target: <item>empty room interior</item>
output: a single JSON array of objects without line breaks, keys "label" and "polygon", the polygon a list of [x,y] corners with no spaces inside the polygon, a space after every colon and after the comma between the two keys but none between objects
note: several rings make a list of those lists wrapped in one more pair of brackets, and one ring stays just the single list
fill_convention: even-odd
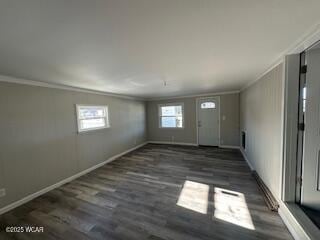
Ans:
[{"label": "empty room interior", "polygon": [[0,0],[0,240],[260,240],[320,240],[320,0],[68,0]]}]

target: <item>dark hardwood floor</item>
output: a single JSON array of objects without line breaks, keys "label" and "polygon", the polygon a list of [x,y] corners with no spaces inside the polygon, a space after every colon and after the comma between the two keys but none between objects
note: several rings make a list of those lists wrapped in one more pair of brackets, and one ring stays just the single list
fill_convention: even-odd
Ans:
[{"label": "dark hardwood floor", "polygon": [[[49,192],[20,207],[0,216],[0,240],[10,239],[29,240],[59,239],[63,240],[76,239],[113,239],[160,240],[164,239],[177,240],[226,240],[243,239],[247,240],[258,239],[286,240],[292,238],[278,214],[268,210],[246,163],[238,150],[224,149],[205,147],[189,147],[149,144],[65,185]],[[9,226],[17,226],[24,227],[31,226],[44,228],[42,233],[6,233],[5,229]]]}]

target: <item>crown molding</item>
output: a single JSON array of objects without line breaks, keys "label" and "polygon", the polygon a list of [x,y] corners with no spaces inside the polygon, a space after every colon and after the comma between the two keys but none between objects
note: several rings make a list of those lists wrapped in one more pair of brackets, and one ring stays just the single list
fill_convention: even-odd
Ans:
[{"label": "crown molding", "polygon": [[218,96],[232,94],[236,94],[241,92],[238,90],[236,90],[234,91],[217,92],[211,93],[198,94],[192,95],[185,95],[179,96],[167,97],[151,98],[147,98],[146,101],[157,101],[166,100],[177,99],[186,98],[203,97]]},{"label": "crown molding", "polygon": [[252,81],[244,85],[240,90],[241,93],[243,91],[258,81],[275,67],[284,62],[285,56],[287,55],[300,53],[304,51],[312,46],[317,42],[320,40],[320,23],[318,23],[313,26],[301,37],[290,46],[277,56],[275,60],[273,62],[265,71],[260,74]]},{"label": "crown molding", "polygon": [[268,67],[265,71],[258,75],[258,77],[257,77],[252,81],[251,81],[244,85],[245,86],[241,88],[240,91],[241,92],[253,85],[257,82],[264,76],[268,73],[273,69],[284,61],[284,56],[280,58],[273,62],[273,64]]},{"label": "crown molding", "polygon": [[146,99],[138,97],[129,96],[120,94],[117,94],[106,92],[81,88],[70,86],[60,84],[56,84],[39,81],[30,80],[19,78],[12,77],[8,76],[0,75],[0,82],[12,83],[26,85],[41,87],[57,89],[63,90],[80,92],[94,94],[107,96],[126,99],[132,100],[136,100],[145,101]]},{"label": "crown molding", "polygon": [[206,93],[202,94],[186,95],[169,97],[149,98],[137,97],[118,94],[95,90],[70,86],[61,84],[55,84],[46,82],[30,80],[0,75],[0,82],[4,82],[35,86],[50,88],[73,91],[88,93],[108,96],[127,99],[145,101],[170,100],[170,99],[189,98],[196,97],[213,96],[231,94],[239,93],[243,91],[258,81],[266,74],[279,64],[283,63],[286,55],[300,53],[313,46],[316,42],[320,40],[320,23],[317,23],[312,27],[300,38],[296,41],[284,51],[278,55],[271,65],[264,71],[260,74],[252,81],[244,85],[240,90],[223,92]]},{"label": "crown molding", "polygon": [[56,84],[39,81],[30,80],[19,78],[2,75],[0,75],[0,82],[4,82],[11,83],[26,85],[42,87],[48,88],[59,89],[63,90],[81,92],[102,95],[114,97],[127,99],[144,101],[167,100],[171,99],[188,98],[194,97],[213,96],[231,94],[238,93],[241,91],[232,91],[222,92],[210,93],[191,95],[187,95],[170,97],[148,98],[136,97],[119,94],[110,93],[101,91],[87,89],[64,85],[60,84]]}]

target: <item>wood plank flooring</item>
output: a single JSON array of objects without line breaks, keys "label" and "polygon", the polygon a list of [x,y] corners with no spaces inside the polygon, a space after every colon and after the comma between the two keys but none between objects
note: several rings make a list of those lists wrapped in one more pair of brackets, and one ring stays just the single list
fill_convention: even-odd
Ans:
[{"label": "wood plank flooring", "polygon": [[[49,192],[20,207],[0,216],[0,239],[35,240],[53,239],[64,240],[74,239],[81,240],[98,239],[169,240],[226,240],[243,239],[248,240],[259,239],[286,240],[292,238],[278,214],[268,210],[246,163],[238,150],[224,149],[205,147],[192,147],[149,144],[65,185]],[[6,233],[5,229],[9,226],[25,227],[30,226],[45,228],[42,233]]]}]

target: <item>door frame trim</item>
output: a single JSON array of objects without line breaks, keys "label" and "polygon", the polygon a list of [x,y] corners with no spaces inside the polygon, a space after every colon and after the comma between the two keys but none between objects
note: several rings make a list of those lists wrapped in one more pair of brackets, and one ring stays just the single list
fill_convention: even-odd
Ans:
[{"label": "door frame trim", "polygon": [[296,195],[296,180],[297,160],[298,126],[298,115],[299,93],[300,69],[300,54],[286,56],[285,61],[285,78],[284,109],[284,114],[283,147],[283,167],[282,172],[283,176],[282,181],[282,188],[281,199],[285,202],[290,202],[295,203]]},{"label": "door frame trim", "polygon": [[280,209],[280,215],[294,236],[299,233],[306,239],[315,239],[315,236],[319,236],[320,231],[304,212],[300,208],[296,201],[296,168],[298,163],[297,159],[298,127],[298,114],[299,94],[300,72],[300,54],[314,45],[315,43],[303,49],[303,51],[290,55],[286,56],[284,61],[285,65],[284,97],[283,140],[282,178]]},{"label": "door frame trim", "polygon": [[282,175],[283,173],[281,189],[282,189],[281,195],[281,199],[285,202],[296,203],[296,188],[297,184],[296,180],[297,174],[297,166],[299,162],[297,154],[298,148],[298,124],[300,93],[300,80],[301,54],[316,45],[319,44],[320,40],[305,48],[302,52],[286,56],[284,61],[285,65],[284,100],[284,116],[283,123],[284,127],[283,134],[283,162]]},{"label": "door frame trim", "polygon": [[221,119],[220,117],[221,111],[220,96],[207,96],[203,97],[200,97],[196,98],[196,123],[197,140],[197,145],[199,145],[199,136],[198,119],[199,119],[198,112],[199,101],[205,99],[213,98],[217,99],[219,108],[218,115],[218,120],[219,118],[218,125],[218,147],[222,146],[221,145],[221,141],[220,143],[221,137]]}]

